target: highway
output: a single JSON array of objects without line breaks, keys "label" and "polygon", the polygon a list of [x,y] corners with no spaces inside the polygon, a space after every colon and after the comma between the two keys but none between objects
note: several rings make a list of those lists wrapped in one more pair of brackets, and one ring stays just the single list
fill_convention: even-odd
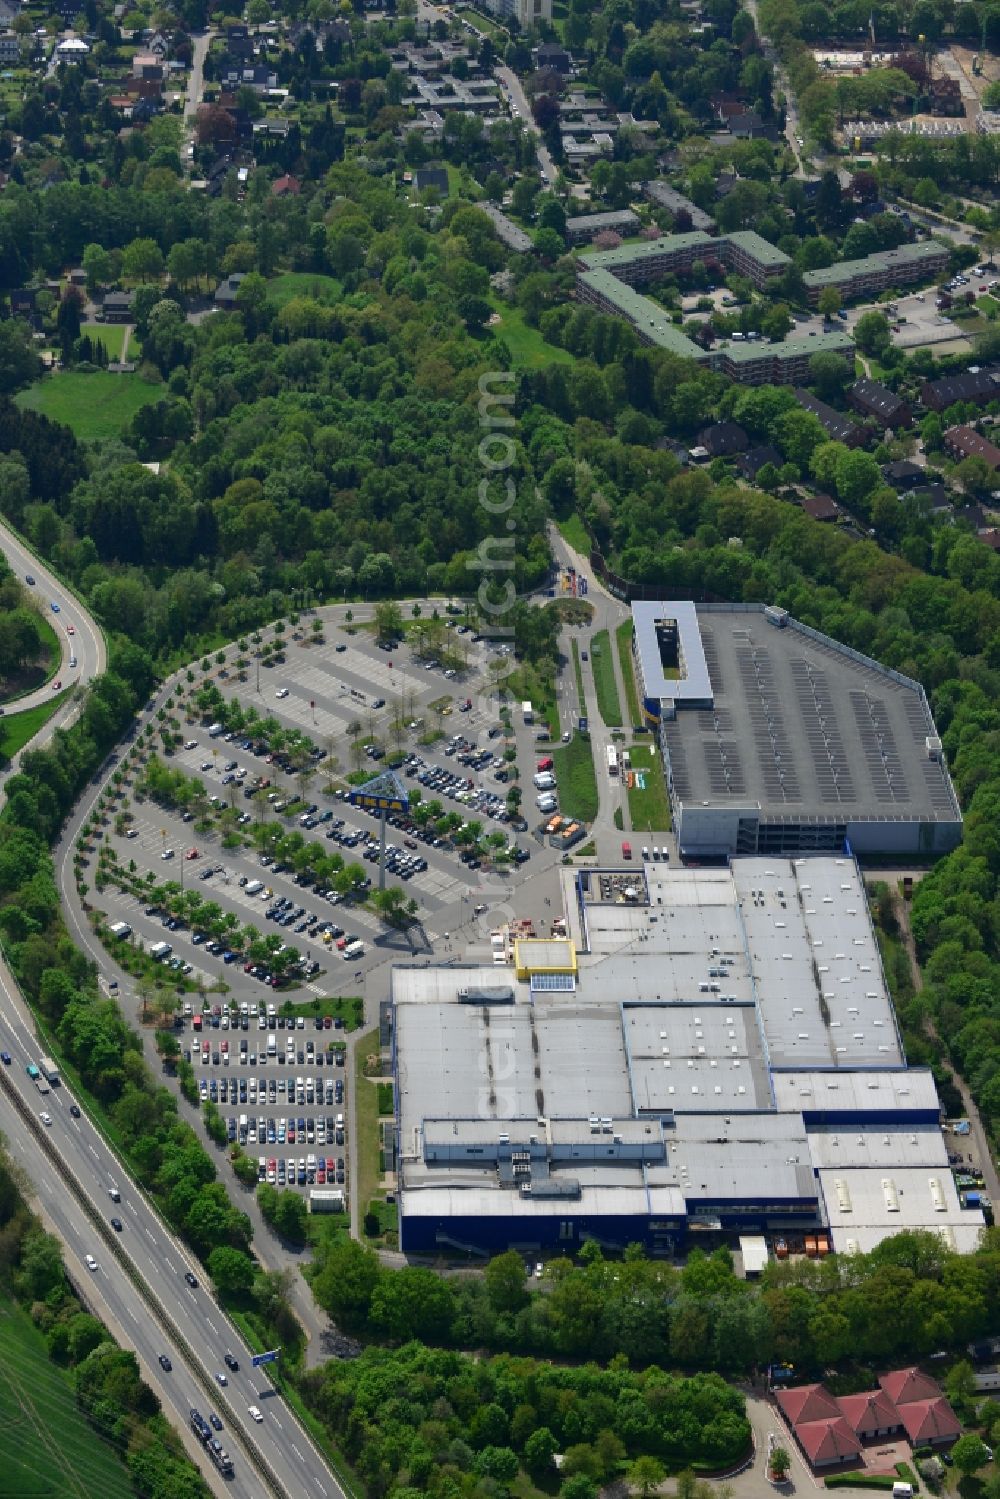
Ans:
[{"label": "highway", "polygon": [[[69,1111],[74,1097],[63,1084],[39,1096],[25,1069],[39,1054],[30,1020],[6,965],[0,963],[0,1046],[13,1058],[0,1075],[0,1123],[10,1154],[31,1181],[40,1211],[62,1240],[70,1276],[120,1340],[135,1351],[144,1374],[217,1492],[249,1498],[271,1493],[290,1498],[305,1493],[325,1499],[346,1499],[317,1449],[262,1370],[252,1370],[249,1352],[205,1285],[203,1272],[164,1224],[85,1114],[75,1119]],[[224,1484],[187,1428],[190,1407],[218,1411],[226,1426],[220,1438],[234,1460],[235,1476]],[[165,1327],[116,1254],[125,1256],[164,1309]],[[268,1483],[250,1453],[256,1446],[274,1477]],[[239,1372],[228,1372],[223,1361],[227,1350],[239,1361]],[[260,1405],[264,1421],[258,1426],[247,1413],[250,1404]],[[88,1252],[98,1261],[98,1270],[90,1273],[82,1262]],[[15,1093],[35,1123],[33,1130],[11,1096]],[[108,1191],[113,1184],[121,1191],[121,1203],[113,1203]],[[109,1226],[112,1215],[123,1221],[121,1235]],[[190,1270],[200,1283],[194,1290],[183,1279]],[[173,1371],[163,1371],[157,1361],[165,1352]],[[225,1389],[215,1381],[219,1372],[227,1374]],[[42,1111],[52,1116],[48,1128],[39,1120]],[[74,1195],[75,1182],[85,1201]]]},{"label": "highway", "polygon": [[[29,575],[35,582],[27,590],[55,631],[61,647],[61,663],[53,681],[62,683],[63,689],[83,686],[106,669],[106,649],[102,633],[72,592],[60,582],[12,529],[0,520],[0,547],[13,574],[23,583]],[[42,747],[58,727],[68,727],[80,710],[80,694],[74,692],[61,706],[31,743],[32,750]],[[56,689],[51,682],[6,705],[5,716],[9,717],[51,701]],[[0,783],[17,769],[19,754],[0,777]],[[68,666],[71,655],[78,661],[75,669]],[[58,613],[51,610],[52,603],[59,604]],[[73,636],[68,633],[68,625],[73,625]]]}]

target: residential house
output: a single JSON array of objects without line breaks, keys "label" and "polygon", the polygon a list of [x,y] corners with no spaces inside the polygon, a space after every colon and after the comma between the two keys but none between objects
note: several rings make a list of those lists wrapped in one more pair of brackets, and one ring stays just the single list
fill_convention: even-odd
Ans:
[{"label": "residential house", "polygon": [[868,439],[867,433],[846,414],[839,412],[804,389],[796,388],[794,394],[799,405],[816,416],[830,440],[839,441],[852,448],[864,446]]},{"label": "residential house", "polygon": [[835,1398],[820,1384],[778,1390],[775,1401],[803,1452],[814,1469],[835,1467],[860,1460],[865,1445],[904,1433],[913,1446],[951,1444],[960,1434],[961,1426],[936,1382],[915,1368],[893,1371],[879,1378],[877,1389]]},{"label": "residential house", "polygon": [[968,426],[958,426],[950,429],[944,434],[944,442],[946,450],[959,461],[969,457],[982,458],[992,469],[1000,469],[1000,447],[980,435],[975,429]]},{"label": "residential house", "polygon": [[484,200],[477,205],[490,219],[501,242],[511,249],[519,253],[530,253],[533,249],[533,242],[530,236],[495,205]]},{"label": "residential house", "polygon": [[912,422],[912,411],[909,403],[879,382],[865,378],[856,381],[847,391],[847,401],[852,408],[863,416],[875,419],[883,430],[908,428]]},{"label": "residential house", "polygon": [[784,460],[778,449],[771,444],[764,444],[750,449],[737,457],[736,466],[743,475],[752,482],[756,481],[761,469],[770,464],[778,468],[782,467]]},{"label": "residential house", "polygon": [[102,320],[109,323],[127,323],[131,321],[134,302],[134,292],[120,291],[113,291],[105,294],[102,305]]},{"label": "residential house", "polygon": [[266,65],[258,64],[252,66],[228,67],[224,70],[220,82],[224,88],[235,91],[241,88],[248,88],[258,95],[262,95],[278,87],[278,73]]},{"label": "residential house", "polygon": [[214,301],[217,306],[227,310],[235,307],[237,295],[240,285],[245,278],[244,273],[234,273],[219,283],[214,294]]},{"label": "residential house", "polygon": [[800,501],[800,508],[811,518],[819,522],[827,523],[837,521],[841,514],[840,508],[830,496],[825,494],[803,496]]},{"label": "residential house", "polygon": [[652,180],[642,183],[642,189],[645,197],[652,203],[669,211],[675,218],[679,214],[686,214],[693,229],[711,232],[714,227],[714,223],[710,216],[684,195],[662,180]]},{"label": "residential house", "polygon": [[958,402],[969,402],[982,407],[1000,398],[1000,373],[992,369],[973,368],[960,374],[924,382],[921,388],[921,401],[930,411],[941,412]]},{"label": "residential house", "polygon": [[902,1424],[912,1445],[916,1446],[952,1444],[961,1434],[961,1425],[937,1383],[914,1366],[908,1369],[894,1371],[880,1378],[879,1385],[898,1410]]},{"label": "residential house", "polygon": [[566,239],[572,246],[592,240],[598,234],[609,231],[619,234],[624,238],[637,234],[640,227],[640,220],[632,209],[624,209],[573,216],[566,218]]},{"label": "residential house", "polygon": [[726,457],[745,452],[749,449],[749,440],[746,432],[738,423],[726,421],[713,424],[701,430],[697,435],[697,447],[703,450],[711,458]]},{"label": "residential house", "polygon": [[912,489],[923,482],[926,477],[925,470],[920,466],[908,460],[901,460],[884,466],[882,471],[887,483],[896,489]]},{"label": "residential house", "polygon": [[426,167],[415,170],[413,174],[413,185],[418,192],[430,189],[437,191],[442,197],[447,197],[449,193],[449,181],[447,169],[443,167]]},{"label": "residential house", "polygon": [[271,189],[271,195],[275,197],[297,197],[301,191],[301,184],[297,178],[290,174],[285,174],[273,183]]},{"label": "residential house", "polygon": [[539,46],[534,50],[533,57],[535,69],[539,71],[553,71],[565,76],[570,75],[573,70],[572,60],[568,51],[558,44],[549,42]]}]

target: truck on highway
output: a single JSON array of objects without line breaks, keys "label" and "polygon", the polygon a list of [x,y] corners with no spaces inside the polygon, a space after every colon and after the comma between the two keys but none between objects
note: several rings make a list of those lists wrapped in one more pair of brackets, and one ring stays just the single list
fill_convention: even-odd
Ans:
[{"label": "truck on highway", "polygon": [[190,1423],[191,1429],[206,1451],[219,1472],[225,1476],[231,1476],[233,1472],[233,1465],[231,1457],[223,1448],[218,1438],[214,1436],[210,1424],[196,1408],[190,1408]]},{"label": "truck on highway", "polygon": [[34,1084],[37,1090],[41,1094],[47,1094],[50,1090],[48,1082],[34,1063],[28,1063],[26,1067],[27,1074]]},{"label": "truck on highway", "polygon": [[60,1080],[60,1076],[58,1067],[52,1059],[46,1056],[39,1057],[39,1068],[42,1075],[50,1085],[54,1086],[58,1084]]},{"label": "truck on highway", "polygon": [[173,950],[172,945],[164,941],[159,941],[151,946],[149,950],[150,957],[156,961],[163,961],[171,955]]},{"label": "truck on highway", "polygon": [[123,940],[129,938],[132,934],[132,929],[130,925],[122,920],[109,926],[109,933],[114,937]]}]

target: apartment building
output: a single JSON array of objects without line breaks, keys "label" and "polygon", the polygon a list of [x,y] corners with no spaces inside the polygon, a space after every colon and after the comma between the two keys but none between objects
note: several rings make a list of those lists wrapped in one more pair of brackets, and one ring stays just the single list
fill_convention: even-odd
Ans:
[{"label": "apartment building", "polygon": [[859,260],[846,261],[804,273],[803,280],[811,303],[815,305],[822,290],[829,286],[835,287],[845,300],[875,295],[885,290],[929,281],[949,266],[949,249],[935,241],[924,241],[877,253]]}]

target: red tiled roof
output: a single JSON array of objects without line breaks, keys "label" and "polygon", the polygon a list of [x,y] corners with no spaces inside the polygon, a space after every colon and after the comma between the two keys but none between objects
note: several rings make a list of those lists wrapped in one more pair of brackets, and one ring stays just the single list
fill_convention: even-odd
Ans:
[{"label": "red tiled roof", "polygon": [[908,1402],[899,1407],[900,1415],[907,1434],[913,1444],[946,1440],[958,1437],[961,1433],[961,1426],[948,1401],[942,1396],[928,1400]]},{"label": "red tiled roof", "polygon": [[840,1397],[837,1402],[841,1412],[853,1431],[862,1437],[876,1431],[899,1426],[901,1418],[896,1407],[882,1389]]},{"label": "red tiled roof", "polygon": [[861,1450],[858,1440],[844,1418],[840,1415],[831,1419],[809,1422],[795,1427],[795,1434],[803,1450],[812,1464],[817,1465],[846,1461],[857,1457]]},{"label": "red tiled roof", "polygon": [[302,186],[296,177],[287,174],[274,182],[271,191],[274,196],[294,195],[299,195]]},{"label": "red tiled roof", "polygon": [[924,1374],[915,1366],[899,1370],[894,1370],[880,1377],[878,1382],[881,1388],[897,1406],[916,1401],[926,1401],[941,1397],[942,1392],[936,1381]]},{"label": "red tiled roof", "polygon": [[816,1383],[777,1391],[776,1398],[780,1408],[788,1421],[797,1431],[799,1423],[817,1422],[828,1419],[837,1419],[841,1413],[837,1403],[821,1384]]}]

